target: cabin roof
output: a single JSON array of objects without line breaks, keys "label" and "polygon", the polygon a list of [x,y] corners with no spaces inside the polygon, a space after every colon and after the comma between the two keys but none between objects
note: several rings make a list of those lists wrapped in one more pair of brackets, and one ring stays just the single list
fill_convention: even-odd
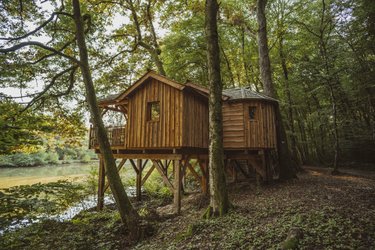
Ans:
[{"label": "cabin roof", "polygon": [[[151,78],[158,80],[172,87],[182,90],[187,89],[185,88],[191,89],[200,94],[208,98],[209,93],[208,89],[202,86],[195,84],[191,82],[187,82],[184,84],[177,82],[150,70],[141,77],[132,85],[124,91],[122,93],[109,95],[105,97],[98,100],[99,104],[103,106],[109,105],[113,105],[117,104],[136,90],[144,83]],[[235,101],[236,100],[247,100],[251,99],[272,101],[277,103],[277,100],[260,93],[251,90],[247,88],[232,88],[223,90],[223,100]]]},{"label": "cabin roof", "polygon": [[182,84],[159,74],[153,71],[149,71],[141,77],[133,84],[123,92],[118,94],[113,94],[99,99],[98,101],[100,105],[111,105],[116,104],[135,91],[144,83],[151,78],[158,80],[170,86],[180,90],[191,89],[204,96],[207,97],[209,93],[208,89],[206,88],[190,82],[185,83],[187,84]]},{"label": "cabin roof", "polygon": [[264,95],[264,94],[253,91],[247,88],[229,88],[231,89],[227,89],[223,90],[223,95],[225,95],[229,97],[229,100],[244,100],[248,99],[265,100],[270,101],[277,102],[277,100],[268,96]]}]

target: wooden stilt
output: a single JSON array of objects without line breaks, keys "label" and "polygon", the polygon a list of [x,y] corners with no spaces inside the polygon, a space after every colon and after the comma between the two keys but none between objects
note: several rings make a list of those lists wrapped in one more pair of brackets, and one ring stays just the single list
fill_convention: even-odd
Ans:
[{"label": "wooden stilt", "polygon": [[99,176],[98,185],[98,193],[97,206],[97,210],[99,210],[99,211],[103,209],[104,201],[104,196],[105,178],[105,170],[104,161],[101,157],[100,159],[99,164],[99,169],[98,178]]},{"label": "wooden stilt", "polygon": [[174,174],[175,172],[174,179],[174,198],[175,212],[178,214],[180,214],[181,210],[181,171],[180,160],[174,160]]},{"label": "wooden stilt", "polygon": [[136,196],[138,201],[142,200],[141,199],[141,194],[142,178],[142,159],[137,159],[137,168],[138,170],[136,178]]},{"label": "wooden stilt", "polygon": [[267,182],[270,183],[273,181],[273,174],[271,170],[271,164],[270,151],[268,150],[264,150],[264,160],[266,175]]},{"label": "wooden stilt", "polygon": [[237,172],[237,168],[236,170],[235,163],[234,165],[232,161],[231,160],[232,174],[233,182],[237,182],[237,176],[238,178]]}]

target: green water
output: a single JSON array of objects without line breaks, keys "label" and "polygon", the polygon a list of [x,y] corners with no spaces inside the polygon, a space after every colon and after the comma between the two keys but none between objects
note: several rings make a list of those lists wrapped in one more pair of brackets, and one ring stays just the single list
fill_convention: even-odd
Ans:
[{"label": "green water", "polygon": [[66,164],[46,166],[35,167],[13,168],[0,168],[0,188],[5,188],[13,186],[22,185],[29,185],[40,182],[44,183],[61,180],[79,181],[83,181],[92,171],[97,171],[98,167],[98,162],[93,162],[91,163],[84,163],[86,164],[78,163]]}]

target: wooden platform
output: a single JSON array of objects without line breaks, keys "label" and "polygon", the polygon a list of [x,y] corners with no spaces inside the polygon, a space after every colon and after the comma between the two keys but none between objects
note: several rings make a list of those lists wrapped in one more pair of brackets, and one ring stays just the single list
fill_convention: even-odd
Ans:
[{"label": "wooden platform", "polygon": [[[185,149],[161,150],[153,150],[143,151],[118,149],[113,151],[115,159],[120,159],[117,168],[119,172],[128,161],[136,173],[136,198],[141,201],[141,189],[153,171],[157,171],[162,178],[164,183],[170,190],[174,197],[175,212],[180,214],[181,208],[181,198],[183,191],[183,181],[188,173],[200,184],[202,194],[207,194],[209,186],[208,155],[204,149],[189,150]],[[270,150],[233,150],[225,152],[225,165],[228,179],[229,176],[234,182],[237,178],[238,173],[241,173],[245,178],[256,177],[268,182],[272,181],[274,173],[270,163]],[[99,169],[98,202],[98,210],[103,209],[104,193],[108,188],[109,184],[105,177],[105,168],[103,160],[100,158]],[[145,169],[148,163],[151,165],[146,173]],[[100,153],[97,149],[96,151],[100,157]]]}]

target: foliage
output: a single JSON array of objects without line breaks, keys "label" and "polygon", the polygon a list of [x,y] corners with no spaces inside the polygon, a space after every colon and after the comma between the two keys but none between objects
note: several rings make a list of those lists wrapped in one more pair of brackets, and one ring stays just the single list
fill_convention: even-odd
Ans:
[{"label": "foliage", "polygon": [[76,147],[81,145],[82,138],[86,131],[80,115],[74,112],[62,114],[61,111],[57,111],[52,114],[44,113],[40,111],[31,112],[27,111],[22,112],[24,107],[21,105],[11,101],[0,101],[0,154],[8,154],[17,152],[30,153],[34,153],[38,151],[43,150],[50,152],[55,150],[60,147]]},{"label": "foliage", "polygon": [[38,184],[19,186],[4,189],[0,191],[0,203],[2,204],[0,208],[0,228],[4,229],[12,223],[18,223],[24,220],[32,220],[41,217],[56,214],[66,208],[74,202],[79,201],[82,197],[83,193],[82,192],[83,186],[65,181],[60,181],[56,182],[43,184],[38,183]]},{"label": "foliage", "polygon": [[56,150],[59,152],[45,152],[41,151],[34,153],[18,153],[6,155],[0,155],[0,167],[31,167],[47,165],[49,164],[52,165],[64,163],[69,163],[73,161],[84,163],[87,163],[93,159],[97,159],[97,156],[90,150],[85,149],[81,148],[69,148],[68,150],[60,149]]},{"label": "foliage", "polygon": [[162,178],[159,173],[156,170],[152,172],[152,173],[148,179],[143,186],[148,195],[152,197],[167,198],[171,197],[172,195],[169,188],[165,185]]},{"label": "foliage", "polygon": [[117,213],[112,210],[105,210],[99,213],[95,212],[88,212],[82,213],[70,222],[61,222],[49,220],[34,224],[30,226],[14,232],[6,233],[2,238],[0,245],[0,249],[25,249],[25,247],[32,249],[49,249],[53,248],[64,249],[120,249],[128,242],[125,236],[126,230]]}]

